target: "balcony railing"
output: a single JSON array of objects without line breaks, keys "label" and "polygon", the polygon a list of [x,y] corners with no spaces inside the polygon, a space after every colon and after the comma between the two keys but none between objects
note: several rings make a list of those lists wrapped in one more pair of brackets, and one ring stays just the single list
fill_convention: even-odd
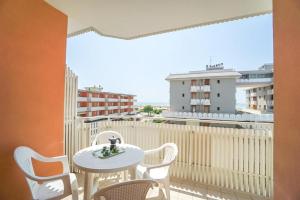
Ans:
[{"label": "balcony railing", "polygon": [[237,79],[237,83],[269,83],[273,81],[273,79],[271,78],[257,78],[243,79],[239,78],[241,79]]},{"label": "balcony railing", "polygon": [[105,102],[105,98],[91,97],[89,97],[90,102]]},{"label": "balcony railing", "polygon": [[90,110],[93,111],[105,110],[105,107],[103,106],[99,106],[97,107],[91,107]]},{"label": "balcony railing", "polygon": [[267,90],[267,94],[269,95],[273,95],[273,89],[271,90]]},{"label": "balcony railing", "polygon": [[[74,153],[85,147],[90,146],[96,134],[106,130],[113,130],[121,133],[126,143],[136,145],[145,150],[156,148],[165,143],[170,142],[176,143],[179,149],[179,153],[177,158],[170,168],[170,174],[171,178],[187,180],[197,183],[213,185],[230,189],[233,189],[269,197],[273,195],[273,136],[271,130],[257,130],[207,127],[183,125],[159,124],[140,122],[128,122],[124,121],[114,122],[109,121],[103,122],[83,123],[82,119],[76,121],[76,131],[72,132],[73,129],[66,129],[69,133],[65,135],[66,146],[65,150],[67,155],[72,158]],[[147,158],[146,163],[155,163],[159,161],[162,155]],[[72,170],[75,169],[71,158],[70,163]],[[71,127],[67,123],[65,127]]]},{"label": "balcony railing", "polygon": [[77,112],[84,112],[88,111],[88,107],[78,107],[77,110]]},{"label": "balcony railing", "polygon": [[130,102],[130,99],[120,99],[121,102]]},{"label": "balcony railing", "polygon": [[204,85],[202,86],[191,86],[191,92],[210,92],[210,85]]},{"label": "balcony railing", "polygon": [[110,102],[119,102],[119,99],[117,98],[108,98],[107,101]]},{"label": "balcony railing", "polygon": [[210,100],[208,99],[191,99],[191,105],[210,105]]},{"label": "balcony railing", "polygon": [[256,97],[257,95],[257,93],[255,92],[251,92],[250,95],[252,97]]},{"label": "balcony railing", "polygon": [[88,97],[77,97],[77,102],[88,102]]},{"label": "balcony railing", "polygon": [[250,121],[257,122],[255,121],[264,122],[273,122],[273,114],[233,114],[213,113],[206,113],[178,112],[164,112],[162,113],[163,117],[172,118],[192,119],[207,120],[215,120],[234,121]]}]

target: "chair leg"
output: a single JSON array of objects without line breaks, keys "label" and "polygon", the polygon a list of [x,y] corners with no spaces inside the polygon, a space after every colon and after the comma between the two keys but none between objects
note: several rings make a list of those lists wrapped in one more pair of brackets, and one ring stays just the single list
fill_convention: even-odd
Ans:
[{"label": "chair leg", "polygon": [[167,198],[167,200],[170,200],[170,189],[169,178],[168,178],[164,181],[163,185],[164,185]]},{"label": "chair leg", "polygon": [[72,193],[72,200],[78,200],[79,196],[78,190],[76,189],[77,190],[73,190]]}]

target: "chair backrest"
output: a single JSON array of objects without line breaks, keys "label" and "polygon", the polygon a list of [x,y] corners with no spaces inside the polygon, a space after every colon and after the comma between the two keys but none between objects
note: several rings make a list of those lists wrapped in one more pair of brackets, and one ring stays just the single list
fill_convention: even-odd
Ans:
[{"label": "chair backrest", "polygon": [[99,190],[99,191],[94,194],[94,200],[100,200],[102,196],[103,197],[107,200],[145,200],[149,189],[153,186],[155,186],[158,184],[154,181],[150,180],[133,180],[135,181],[131,181],[115,184]]},{"label": "chair backrest", "polygon": [[93,140],[92,145],[102,144],[109,143],[109,140],[107,140],[113,136],[116,138],[120,138],[122,145],[124,142],[124,140],[121,134],[115,131],[103,131],[96,135],[94,141]]},{"label": "chair backrest", "polygon": [[17,164],[25,176],[27,182],[30,188],[30,189],[32,193],[33,188],[37,183],[37,182],[30,179],[31,176],[35,176],[35,174],[32,163],[32,158],[36,158],[36,157],[38,153],[31,149],[31,148],[23,146],[19,146],[21,147],[17,147],[14,152],[14,158]]},{"label": "chair backrest", "polygon": [[167,143],[163,145],[162,146],[164,150],[164,158],[162,163],[170,163],[174,162],[176,158],[178,153],[178,149],[176,144],[174,143]]}]

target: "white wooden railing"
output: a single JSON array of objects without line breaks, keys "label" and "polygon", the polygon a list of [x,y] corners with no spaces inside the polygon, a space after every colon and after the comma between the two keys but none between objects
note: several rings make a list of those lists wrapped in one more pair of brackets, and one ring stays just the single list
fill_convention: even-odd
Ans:
[{"label": "white wooden railing", "polygon": [[234,121],[243,121],[262,122],[273,122],[273,114],[233,114],[213,113],[199,113],[193,112],[195,113],[189,112],[163,112],[162,115],[163,117],[172,118],[177,118],[194,119],[211,120],[215,120]]},{"label": "white wooden railing", "polygon": [[[272,132],[268,130],[239,129],[207,127],[183,125],[163,124],[147,123],[143,122],[113,121],[86,123],[82,121],[77,121],[77,130],[68,149],[70,150],[69,155],[74,153],[80,149],[90,145],[96,134],[105,130],[114,130],[120,132],[124,138],[126,143],[134,144],[145,150],[155,148],[167,142],[173,142],[177,144],[179,149],[179,154],[176,162],[172,165],[170,173],[172,178],[183,179],[200,183],[209,184],[218,186],[252,193],[269,197],[273,195],[273,141]],[[159,157],[151,157],[146,162],[158,162]]]}]

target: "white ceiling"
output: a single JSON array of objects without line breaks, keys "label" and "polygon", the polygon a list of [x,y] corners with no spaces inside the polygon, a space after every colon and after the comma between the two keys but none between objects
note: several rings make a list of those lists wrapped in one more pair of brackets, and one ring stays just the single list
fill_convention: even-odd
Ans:
[{"label": "white ceiling", "polygon": [[125,39],[130,39],[171,31],[187,28],[216,23],[258,15],[272,12],[272,0],[45,0],[50,4],[65,14],[69,17],[68,28],[68,36],[75,35],[92,30],[102,35]]}]

